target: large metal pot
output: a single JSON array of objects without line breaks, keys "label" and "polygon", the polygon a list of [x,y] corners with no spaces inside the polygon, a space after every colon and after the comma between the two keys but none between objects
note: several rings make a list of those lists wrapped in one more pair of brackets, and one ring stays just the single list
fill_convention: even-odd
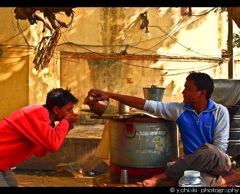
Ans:
[{"label": "large metal pot", "polygon": [[167,162],[174,158],[178,157],[179,153],[178,131],[175,122],[170,121],[158,118],[142,117],[136,117],[138,118],[118,119],[109,119],[110,137],[110,164],[117,166],[136,168],[159,168],[166,167]]},{"label": "large metal pot", "polygon": [[235,155],[239,154],[240,144],[240,101],[234,105],[230,107],[228,107],[229,117],[230,115],[230,124],[229,139],[228,150],[228,154],[231,156],[235,156]]}]

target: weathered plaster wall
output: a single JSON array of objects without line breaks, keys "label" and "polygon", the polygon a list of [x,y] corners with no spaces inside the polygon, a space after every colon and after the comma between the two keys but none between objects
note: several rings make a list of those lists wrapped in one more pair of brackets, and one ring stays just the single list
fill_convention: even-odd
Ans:
[{"label": "weathered plaster wall", "polygon": [[[42,33],[43,26],[41,22],[31,26],[28,21],[19,20],[18,25],[13,13],[13,7],[0,7],[0,48],[3,52],[0,57],[1,64],[0,69],[0,88],[2,92],[0,104],[2,108],[0,118],[21,107],[29,104],[45,102],[46,93],[54,87],[70,87],[75,95],[80,98],[80,103],[75,110],[81,110],[83,100],[89,89],[93,87],[105,90],[139,96],[143,96],[142,88],[153,84],[166,88],[162,101],[181,101],[182,97],[181,93],[187,72],[194,70],[207,72],[215,78],[228,79],[228,60],[223,61],[220,65],[214,58],[221,58],[221,49],[227,49],[227,25],[226,14],[220,14],[212,11],[207,14],[203,14],[212,8],[202,7],[192,8],[193,16],[183,16],[179,7],[95,7],[84,7],[74,8],[75,16],[70,28],[61,30],[61,37],[56,48],[54,56],[46,69],[35,71],[33,62],[37,47],[43,36],[48,36],[49,32]],[[151,36],[150,41],[144,38],[145,29],[140,29],[141,21],[140,13],[147,11]],[[239,79],[239,66],[235,60],[234,69],[234,78]],[[63,15],[58,16],[67,23],[71,20]],[[142,59],[127,58],[129,56],[142,56]],[[111,55],[122,56],[122,58],[112,59]],[[125,49],[126,55],[119,54]],[[155,58],[155,60],[149,59],[148,56]],[[209,61],[201,58],[211,58]],[[238,31],[235,24],[235,31]],[[236,48],[235,53],[239,52]],[[196,59],[189,58],[196,57]]]},{"label": "weathered plaster wall", "polygon": [[[80,55],[65,53],[61,53],[61,86],[65,87],[67,86],[71,87],[73,92],[77,94],[82,103],[89,89],[94,88],[101,89],[107,91],[120,93],[142,97],[144,97],[143,92],[143,87],[150,87],[153,85],[166,88],[162,101],[168,102],[173,101],[182,101],[182,92],[185,79],[190,69],[201,69],[205,72],[210,74],[213,77],[219,77],[220,74],[222,79],[227,79],[228,75],[227,70],[228,64],[224,63],[219,66],[216,62],[200,61],[183,61],[181,62],[173,60],[167,61],[157,61],[157,63],[150,58],[143,60],[139,57],[133,56],[132,57],[126,56],[124,60],[115,60],[117,56],[113,56],[102,59],[93,59],[94,56],[84,55]],[[115,107],[116,103],[114,100],[110,100],[110,104]],[[154,66],[162,67],[164,70],[154,69]],[[87,107],[81,106],[80,109]]]}]

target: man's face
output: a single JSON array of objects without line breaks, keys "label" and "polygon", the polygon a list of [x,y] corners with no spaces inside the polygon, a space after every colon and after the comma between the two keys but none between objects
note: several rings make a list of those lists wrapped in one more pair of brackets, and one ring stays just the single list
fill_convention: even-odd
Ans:
[{"label": "man's face", "polygon": [[201,90],[197,91],[197,87],[195,86],[194,81],[190,80],[187,80],[184,85],[184,90],[182,91],[183,97],[183,102],[186,103],[187,103],[191,104],[199,101],[200,96],[202,93],[202,91]]},{"label": "man's face", "polygon": [[62,119],[65,115],[69,113],[73,113],[73,104],[74,103],[70,102],[64,106],[60,108],[59,107],[55,107],[54,110],[56,121],[58,121]]}]

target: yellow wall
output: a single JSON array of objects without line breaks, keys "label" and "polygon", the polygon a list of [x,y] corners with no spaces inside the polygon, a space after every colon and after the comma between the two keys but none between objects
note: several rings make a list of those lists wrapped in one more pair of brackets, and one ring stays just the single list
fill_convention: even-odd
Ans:
[{"label": "yellow wall", "polygon": [[[73,9],[75,14],[73,22],[69,28],[61,30],[61,37],[55,50],[55,54],[47,68],[37,71],[34,68],[33,60],[37,51],[37,47],[42,38],[49,35],[49,31],[42,33],[43,26],[41,22],[31,26],[28,21],[21,20],[17,21],[14,17],[13,8],[9,7],[0,7],[0,48],[3,52],[0,57],[0,87],[1,91],[0,100],[0,118],[23,106],[35,103],[44,103],[47,91],[55,87],[70,87],[75,95],[80,98],[80,104],[75,108],[79,111],[82,107],[82,102],[89,89],[93,87],[105,90],[139,96],[143,96],[142,87],[149,87],[153,84],[166,89],[164,94],[163,101],[182,101],[181,93],[187,72],[194,70],[207,72],[214,78],[228,79],[228,60],[218,63],[221,56],[221,49],[227,49],[227,13],[220,14],[212,11],[207,14],[203,14],[211,7],[202,7],[192,8],[193,16],[182,16],[180,7],[118,7],[114,8],[106,7],[81,7]],[[145,30],[140,28],[141,22],[140,13],[147,11],[151,36],[150,40],[143,39]],[[119,53],[127,46],[127,52],[126,58],[112,60],[111,56],[123,56]],[[238,79],[240,75],[239,67],[235,61],[234,70],[234,79]],[[67,23],[71,20],[63,14],[59,18]],[[142,55],[142,59],[129,59],[127,56],[138,56]],[[234,23],[235,33],[239,32]],[[235,48],[236,58],[239,51]],[[149,59],[153,57],[155,60]]]}]

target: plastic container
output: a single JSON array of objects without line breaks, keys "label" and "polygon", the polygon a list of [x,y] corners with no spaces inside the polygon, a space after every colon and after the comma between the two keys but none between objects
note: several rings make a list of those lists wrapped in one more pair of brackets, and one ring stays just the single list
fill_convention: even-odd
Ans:
[{"label": "plastic container", "polygon": [[179,179],[178,184],[179,187],[205,187],[206,185],[205,181],[201,176],[199,171],[190,170],[186,170],[185,172],[184,170],[184,176]]}]

